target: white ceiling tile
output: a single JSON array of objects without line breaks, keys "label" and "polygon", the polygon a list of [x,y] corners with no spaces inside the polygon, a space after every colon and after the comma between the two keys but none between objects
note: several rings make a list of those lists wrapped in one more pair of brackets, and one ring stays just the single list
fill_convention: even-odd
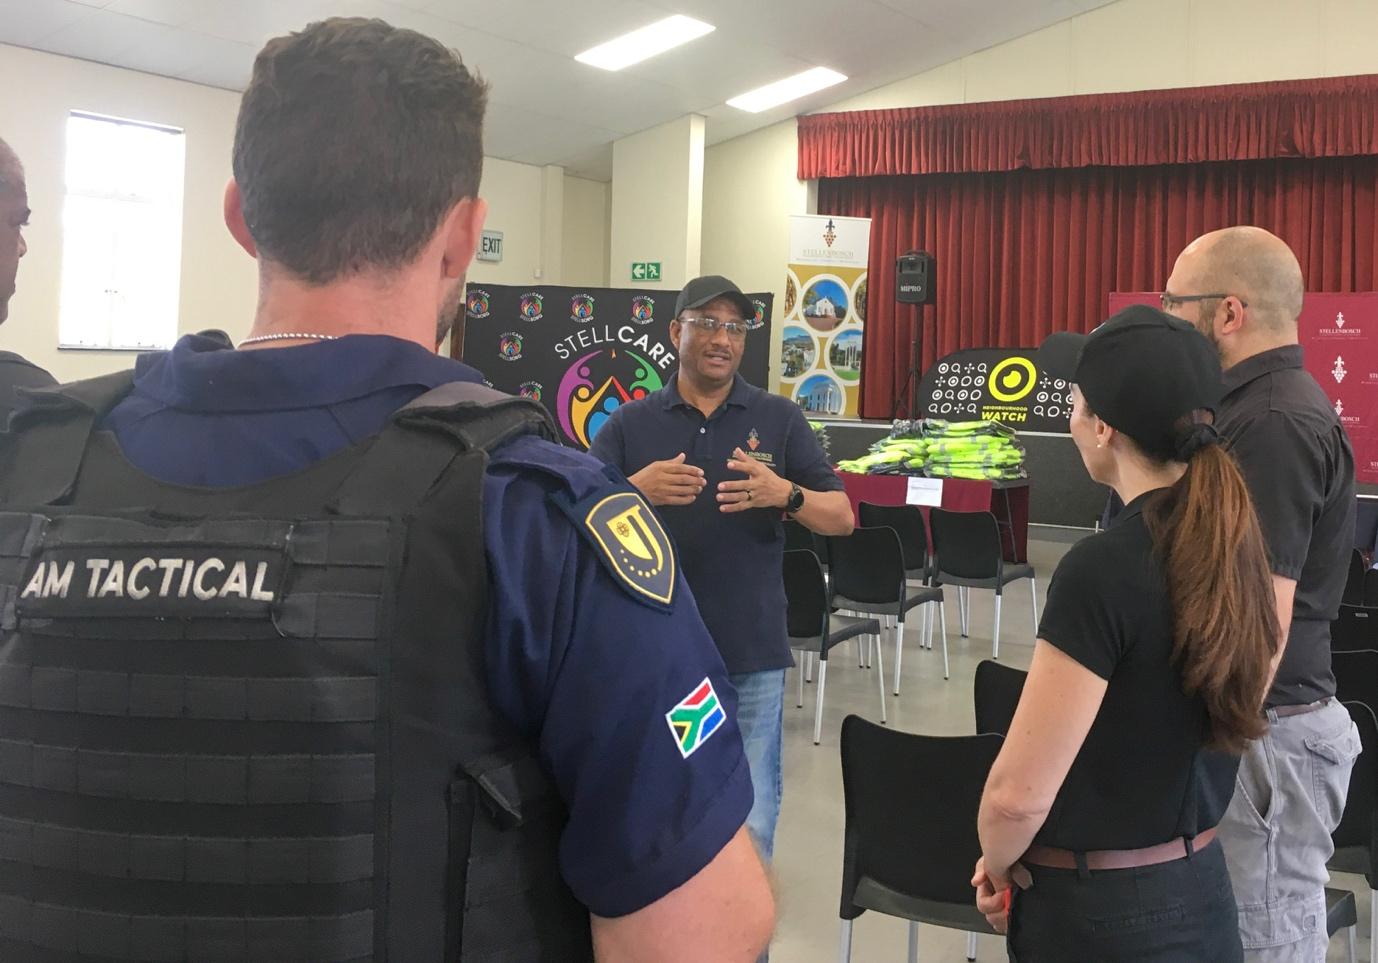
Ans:
[{"label": "white ceiling tile", "polygon": [[50,35],[93,14],[94,10],[88,6],[66,0],[0,0],[0,42],[24,46],[30,46]]},{"label": "white ceiling tile", "polygon": [[213,14],[220,5],[219,0],[115,0],[107,7],[111,12],[124,14],[142,19],[175,27],[180,27],[198,18],[204,18]]},{"label": "white ceiling tile", "polygon": [[298,30],[310,23],[328,16],[331,5],[327,0],[237,0],[233,3],[213,3],[185,25],[189,30],[237,42],[260,46],[269,39]]},{"label": "white ceiling tile", "polygon": [[[93,10],[90,16],[51,34],[35,44],[36,48],[66,56],[106,63],[120,63],[125,52],[154,39],[152,35],[160,31],[169,31],[173,29],[104,10]],[[152,72],[154,67],[141,67]]]},{"label": "white ceiling tile", "polygon": [[426,10],[434,15],[497,35],[507,37],[526,46],[571,56],[614,37],[665,18],[679,10],[640,0],[503,0],[499,2],[482,2],[478,0],[432,0]]},{"label": "white ceiling tile", "polygon": [[235,91],[242,91],[250,79],[254,57],[258,47],[205,37],[206,41],[216,41],[204,45],[203,53],[196,64],[179,75],[179,79]]}]

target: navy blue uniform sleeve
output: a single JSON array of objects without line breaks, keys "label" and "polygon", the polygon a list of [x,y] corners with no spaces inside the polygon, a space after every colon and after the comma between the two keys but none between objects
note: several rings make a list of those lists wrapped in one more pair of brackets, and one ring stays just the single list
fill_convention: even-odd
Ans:
[{"label": "navy blue uniform sleeve", "polygon": [[844,485],[831,466],[813,430],[801,410],[797,406],[789,405],[793,410],[790,416],[787,438],[786,478],[803,488],[818,491],[833,491],[844,490]]},{"label": "navy blue uniform sleeve", "polygon": [[1120,591],[1107,574],[1117,572],[1117,561],[1104,550],[1106,535],[1095,535],[1073,546],[1058,565],[1049,586],[1047,598],[1039,627],[1039,637],[1059,649],[1099,677],[1108,681],[1124,655],[1127,634],[1113,603]]},{"label": "navy blue uniform sleeve", "polygon": [[626,462],[624,441],[622,427],[622,409],[618,408],[596,433],[588,453],[606,464],[614,466],[625,474],[629,474]]},{"label": "navy blue uniform sleeve", "polygon": [[607,573],[591,544],[550,500],[551,482],[539,475],[494,464],[485,487],[485,525],[491,594],[487,670],[496,706],[533,739],[570,812],[560,849],[560,868],[576,896],[595,914],[611,918],[641,909],[677,888],[704,868],[744,824],[754,797],[736,718],[736,697],[716,648],[681,577],[668,610],[639,603]]}]

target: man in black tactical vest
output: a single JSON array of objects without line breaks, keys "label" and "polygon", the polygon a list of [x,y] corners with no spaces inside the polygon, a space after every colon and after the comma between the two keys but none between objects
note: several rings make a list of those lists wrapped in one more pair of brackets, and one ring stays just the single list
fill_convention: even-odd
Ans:
[{"label": "man in black tactical vest", "polygon": [[225,207],[230,233],[260,262],[260,306],[240,350],[193,335],[128,372],[40,392],[17,415],[0,451],[0,961],[392,962],[753,960],[766,944],[774,911],[768,882],[743,826],[752,798],[730,686],[655,513],[621,476],[558,445],[542,408],[483,388],[475,370],[433,354],[459,307],[486,209],[478,194],[485,87],[439,42],[377,21],[330,20],[266,45],[243,98]]}]

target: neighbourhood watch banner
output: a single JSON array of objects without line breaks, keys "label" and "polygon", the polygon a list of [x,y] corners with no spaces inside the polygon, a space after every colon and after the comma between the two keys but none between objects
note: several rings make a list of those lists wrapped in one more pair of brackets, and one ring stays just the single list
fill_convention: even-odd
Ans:
[{"label": "neighbourhood watch banner", "polygon": [[[470,283],[467,290],[465,330],[462,346],[455,355],[480,371],[495,389],[539,400],[551,412],[566,443],[585,450],[615,408],[662,388],[679,367],[678,351],[669,334],[677,290],[609,289],[554,286],[524,287]],[[773,294],[747,294],[756,303],[755,327],[748,334],[740,373],[749,383],[766,389]]]}]

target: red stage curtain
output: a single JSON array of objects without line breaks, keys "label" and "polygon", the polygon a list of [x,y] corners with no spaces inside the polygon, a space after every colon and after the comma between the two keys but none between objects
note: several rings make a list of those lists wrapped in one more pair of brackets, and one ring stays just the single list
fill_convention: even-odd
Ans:
[{"label": "red stage curtain", "polygon": [[1101,166],[1137,166],[1298,157],[1311,158],[1378,154],[1378,74],[1353,77],[929,107],[803,115],[799,120],[799,179],[1003,171]]},{"label": "red stage curtain", "polygon": [[907,374],[917,308],[894,303],[895,257],[906,250],[930,250],[937,259],[937,304],[923,309],[922,366],[954,350],[982,346],[1034,346],[1053,330],[1088,330],[1104,318],[1109,292],[1161,290],[1178,253],[1191,239],[1207,231],[1237,224],[1256,224],[1279,234],[1298,253],[1311,291],[1366,291],[1378,288],[1378,220],[1375,215],[1378,156],[1132,167],[1119,167],[822,180],[819,193],[819,213],[872,217],[869,312],[862,374],[861,416],[889,419]]}]

